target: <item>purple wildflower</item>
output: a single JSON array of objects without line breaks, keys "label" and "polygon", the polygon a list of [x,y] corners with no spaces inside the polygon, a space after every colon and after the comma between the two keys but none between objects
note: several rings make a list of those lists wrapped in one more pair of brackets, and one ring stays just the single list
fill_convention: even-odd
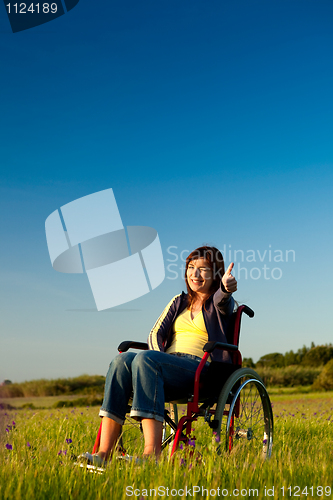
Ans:
[{"label": "purple wildflower", "polygon": [[6,449],[11,450],[13,449],[11,444],[6,443],[8,444],[6,444]]},{"label": "purple wildflower", "polygon": [[67,440],[66,438],[66,443],[69,444],[73,443],[72,442],[72,439],[68,438]]},{"label": "purple wildflower", "polygon": [[185,460],[183,458],[182,460],[181,458],[180,465],[184,465],[185,464]]},{"label": "purple wildflower", "polygon": [[67,450],[60,450],[58,453],[58,455],[62,455],[60,454],[66,455],[67,454]]},{"label": "purple wildflower", "polygon": [[215,437],[215,442],[218,443],[220,442],[220,436],[216,434]]},{"label": "purple wildflower", "polygon": [[196,447],[195,446],[195,440],[193,439],[194,440],[189,439],[188,444],[190,446]]},{"label": "purple wildflower", "polygon": [[268,444],[267,443],[267,439],[264,439],[263,442],[264,445]]},{"label": "purple wildflower", "polygon": [[183,445],[184,444],[180,443],[179,448],[181,450],[183,450]]},{"label": "purple wildflower", "polygon": [[31,445],[28,441],[27,443],[27,447],[29,447],[30,449]]}]

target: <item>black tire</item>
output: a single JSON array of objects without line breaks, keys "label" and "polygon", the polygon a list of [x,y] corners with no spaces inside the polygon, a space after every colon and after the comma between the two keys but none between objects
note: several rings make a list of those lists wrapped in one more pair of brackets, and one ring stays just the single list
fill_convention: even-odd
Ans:
[{"label": "black tire", "polygon": [[224,450],[229,452],[233,449],[240,451],[242,448],[255,453],[265,459],[269,459],[271,455],[273,440],[273,415],[270,400],[263,381],[255,371],[249,368],[240,368],[233,373],[228,379],[221,391],[219,396],[215,414],[215,422],[214,430],[216,440],[220,442],[219,447],[220,451]]}]

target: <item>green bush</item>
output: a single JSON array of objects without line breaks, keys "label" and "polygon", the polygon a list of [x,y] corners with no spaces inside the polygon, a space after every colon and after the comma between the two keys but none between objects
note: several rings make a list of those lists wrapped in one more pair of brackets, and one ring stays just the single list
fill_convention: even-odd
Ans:
[{"label": "green bush", "polygon": [[11,385],[6,385],[0,386],[0,398],[23,397],[24,397],[24,394],[22,389],[21,384],[9,384]]},{"label": "green bush", "polygon": [[66,401],[59,401],[55,403],[52,407],[55,408],[72,407],[93,406],[101,406],[102,402],[103,402],[103,398],[92,398],[87,397],[85,398],[79,398],[74,400]]},{"label": "green bush", "polygon": [[0,410],[14,410],[17,409],[13,406],[7,403],[0,403]]},{"label": "green bush", "polygon": [[314,382],[312,386],[312,389],[317,390],[333,390],[333,359],[331,359],[322,369],[320,373]]},{"label": "green bush", "polygon": [[255,368],[255,363],[254,363],[252,358],[251,357],[249,358],[243,358],[242,362],[242,366],[245,367],[251,368]]},{"label": "green bush", "polygon": [[90,395],[101,394],[104,392],[105,377],[97,375],[93,376],[83,375],[75,378],[50,380],[43,379],[14,384],[0,386],[0,398],[19,397],[39,397],[78,394]]},{"label": "green bush", "polygon": [[304,385],[311,385],[319,374],[321,370],[321,367],[313,367],[297,365],[279,368],[269,367],[260,367],[256,366],[256,370],[267,386],[290,387]]}]

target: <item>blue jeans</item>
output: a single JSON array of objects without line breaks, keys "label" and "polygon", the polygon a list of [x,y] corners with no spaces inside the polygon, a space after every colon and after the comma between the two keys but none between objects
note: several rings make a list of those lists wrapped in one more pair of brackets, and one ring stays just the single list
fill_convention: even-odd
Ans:
[{"label": "blue jeans", "polygon": [[128,403],[133,391],[133,400],[130,415],[136,419],[149,418],[164,422],[164,401],[178,399],[193,391],[195,373],[200,360],[187,358],[152,350],[137,353],[127,352],[119,354],[111,363],[106,378],[103,403],[99,415],[108,417],[123,425]]}]

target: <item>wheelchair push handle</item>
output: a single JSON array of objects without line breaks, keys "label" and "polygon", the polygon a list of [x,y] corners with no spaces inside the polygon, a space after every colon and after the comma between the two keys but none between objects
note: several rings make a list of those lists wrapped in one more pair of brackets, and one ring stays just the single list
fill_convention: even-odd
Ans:
[{"label": "wheelchair push handle", "polygon": [[253,318],[255,313],[254,312],[251,308],[245,305],[240,306],[242,307],[242,313],[244,312],[246,314],[251,318]]}]

